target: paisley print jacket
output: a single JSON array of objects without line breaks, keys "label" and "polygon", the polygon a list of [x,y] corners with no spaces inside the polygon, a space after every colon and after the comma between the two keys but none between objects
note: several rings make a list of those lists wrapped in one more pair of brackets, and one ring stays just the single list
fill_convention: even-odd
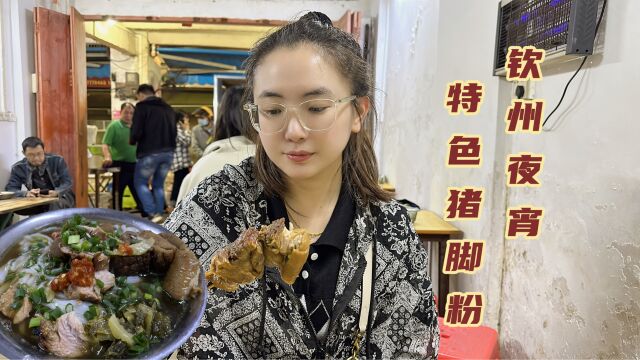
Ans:
[{"label": "paisley print jacket", "polygon": [[[365,252],[374,238],[375,270],[374,293],[368,331],[361,341],[359,356],[381,358],[437,358],[439,343],[439,330],[431,283],[427,273],[428,257],[415,232],[406,210],[395,202],[363,204],[356,196],[356,213],[350,230],[339,271],[331,321],[325,344],[319,343],[307,313],[291,287],[283,282],[276,271],[266,270],[264,279],[241,287],[236,292],[230,293],[215,289],[210,290],[206,312],[198,329],[181,348],[180,357],[195,358],[334,358],[345,359],[352,355],[360,311],[362,278],[365,267]],[[206,269],[215,252],[237,238],[240,233],[248,227],[269,224],[273,219],[268,218],[266,197],[263,193],[263,186],[253,177],[253,157],[236,166],[228,165],[220,172],[205,179],[181,201],[164,225],[184,241],[195,252]]]}]

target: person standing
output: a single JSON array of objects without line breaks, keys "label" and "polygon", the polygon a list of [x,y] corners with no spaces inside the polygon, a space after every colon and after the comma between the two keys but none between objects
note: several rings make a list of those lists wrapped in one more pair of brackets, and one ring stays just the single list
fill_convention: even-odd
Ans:
[{"label": "person standing", "polygon": [[136,207],[140,210],[143,217],[148,216],[143,208],[134,185],[134,177],[136,162],[136,146],[130,145],[129,142],[132,122],[135,106],[128,102],[121,104],[120,116],[120,120],[114,120],[108,126],[102,141],[102,151],[104,158],[103,163],[103,167],[115,166],[120,168],[118,192],[120,198],[118,203],[122,204],[124,191],[127,185],[136,203]]},{"label": "person standing", "polygon": [[174,157],[171,169],[174,175],[172,190],[170,198],[171,208],[175,206],[182,183],[185,178],[189,173],[192,163],[189,154],[189,147],[192,141],[188,115],[180,110],[176,115],[177,136],[176,141],[176,148],[174,153]]},{"label": "person standing", "polygon": [[[130,145],[137,145],[136,155],[137,159],[134,176],[134,184],[144,210],[152,221],[158,223],[162,221],[165,201],[164,182],[173,160],[173,154],[176,147],[176,141],[177,131],[174,111],[164,100],[156,96],[153,87],[148,84],[141,84],[137,91],[138,103],[134,112],[130,138]],[[151,179],[151,191],[148,185]]]},{"label": "person standing", "polygon": [[214,133],[213,112],[208,106],[203,106],[193,113],[199,124],[193,127],[192,135],[191,153],[195,162],[202,157],[205,149],[212,142]]}]

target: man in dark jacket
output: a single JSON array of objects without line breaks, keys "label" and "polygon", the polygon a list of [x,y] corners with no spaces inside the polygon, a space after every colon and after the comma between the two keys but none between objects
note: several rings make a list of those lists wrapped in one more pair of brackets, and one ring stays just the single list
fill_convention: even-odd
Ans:
[{"label": "man in dark jacket", "polygon": [[[43,141],[36,137],[28,137],[22,143],[24,158],[13,165],[8,183],[4,190],[15,192],[17,197],[55,197],[59,199],[57,202],[19,212],[24,215],[29,215],[57,209],[75,207],[75,196],[72,190],[72,180],[65,161],[60,155],[45,153]],[[26,190],[22,190],[23,184]]]},{"label": "man in dark jacket", "polygon": [[[137,91],[138,102],[133,116],[130,141],[131,145],[137,145],[137,160],[134,176],[134,184],[145,212],[149,214],[150,219],[155,222],[161,222],[164,209],[164,182],[172,163],[174,150],[176,146],[177,131],[174,111],[164,100],[155,96],[155,92],[152,86],[147,84],[141,84]],[[152,177],[152,190],[149,189],[148,184]]]}]

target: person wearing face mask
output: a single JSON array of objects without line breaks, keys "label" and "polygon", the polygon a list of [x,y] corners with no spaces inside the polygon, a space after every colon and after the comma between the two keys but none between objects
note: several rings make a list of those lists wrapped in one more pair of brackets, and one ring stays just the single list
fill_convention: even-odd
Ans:
[{"label": "person wearing face mask", "polygon": [[259,42],[251,51],[245,67],[247,83],[245,109],[257,134],[255,155],[236,165],[227,165],[219,172],[207,177],[185,196],[163,225],[180,238],[196,253],[204,267],[208,268],[214,254],[236,254],[238,259],[252,249],[251,241],[236,241],[243,231],[282,219],[289,229],[304,228],[311,239],[309,254],[299,275],[291,286],[274,268],[262,268],[262,274],[251,281],[245,268],[228,268],[228,278],[212,279],[237,290],[230,292],[214,288],[209,289],[206,313],[199,328],[181,348],[177,356],[189,358],[296,358],[437,359],[439,346],[439,329],[433,291],[428,273],[428,255],[415,232],[406,209],[377,185],[378,170],[367,122],[375,120],[371,68],[362,57],[359,45],[351,35],[333,26],[326,14],[312,12],[280,28]]},{"label": "person wearing face mask", "polygon": [[191,153],[192,159],[196,161],[201,158],[208,144],[212,142],[213,130],[213,112],[208,106],[203,106],[197,110],[192,115],[197,119],[198,125],[194,126],[192,130]]}]

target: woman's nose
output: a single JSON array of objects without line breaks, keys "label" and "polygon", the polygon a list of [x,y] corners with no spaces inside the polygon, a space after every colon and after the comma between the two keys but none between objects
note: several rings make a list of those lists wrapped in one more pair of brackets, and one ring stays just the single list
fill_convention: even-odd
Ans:
[{"label": "woman's nose", "polygon": [[306,138],[308,134],[307,130],[303,126],[297,111],[297,109],[291,109],[288,113],[288,117],[285,132],[285,138],[290,141],[297,142],[302,140]]}]

